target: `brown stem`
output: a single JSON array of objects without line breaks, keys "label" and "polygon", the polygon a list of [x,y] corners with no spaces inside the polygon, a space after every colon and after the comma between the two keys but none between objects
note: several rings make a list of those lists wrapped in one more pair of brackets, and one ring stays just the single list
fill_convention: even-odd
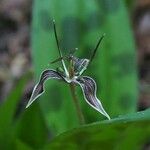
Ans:
[{"label": "brown stem", "polygon": [[76,95],[75,90],[75,84],[74,83],[70,83],[70,88],[73,100],[75,105],[78,118],[80,125],[83,124],[85,124],[85,122],[83,114],[81,110],[81,108]]}]

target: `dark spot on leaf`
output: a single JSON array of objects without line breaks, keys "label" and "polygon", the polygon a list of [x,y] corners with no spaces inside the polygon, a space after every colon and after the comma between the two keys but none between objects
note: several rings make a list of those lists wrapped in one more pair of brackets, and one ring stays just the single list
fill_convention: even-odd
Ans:
[{"label": "dark spot on leaf", "polygon": [[88,17],[86,21],[87,30],[92,29],[99,28],[102,24],[104,22],[104,18],[102,17],[104,17],[101,13],[97,12],[92,12],[92,13],[88,15]]},{"label": "dark spot on leaf", "polygon": [[116,56],[112,57],[111,62],[113,65],[114,71],[115,69],[114,73],[118,79],[118,77],[123,77],[132,73],[136,71],[136,67],[135,56],[134,54],[127,53],[123,53],[121,54],[120,54]]},{"label": "dark spot on leaf", "polygon": [[103,12],[112,14],[113,13],[117,11],[119,9],[120,5],[120,0],[112,0],[114,1],[110,0],[99,0],[100,6],[103,10]]},{"label": "dark spot on leaf", "polygon": [[67,17],[63,20],[62,25],[62,37],[63,35],[62,41],[62,45],[63,49],[68,50],[66,51],[70,50],[70,51],[79,46],[80,39],[82,31],[81,32],[82,27],[82,23],[80,19],[76,17]]},{"label": "dark spot on leaf", "polygon": [[50,100],[51,109],[55,111],[60,110],[60,109],[62,105],[61,91],[60,91],[59,87],[55,86],[51,87],[49,90],[51,98],[50,96],[50,98],[51,102]]},{"label": "dark spot on leaf", "polygon": [[44,31],[49,31],[53,29],[52,18],[49,13],[45,10],[41,10],[39,13],[40,23],[41,26]]}]

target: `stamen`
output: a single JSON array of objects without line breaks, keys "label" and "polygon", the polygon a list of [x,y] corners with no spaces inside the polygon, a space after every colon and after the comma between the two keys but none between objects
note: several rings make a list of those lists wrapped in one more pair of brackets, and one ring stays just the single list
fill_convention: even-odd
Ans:
[{"label": "stamen", "polygon": [[[53,24],[55,37],[57,45],[57,46],[59,53],[60,57],[63,57],[61,52],[58,40],[57,32],[56,29],[55,20],[53,20]],[[69,74],[64,61],[65,60],[61,59],[62,65],[64,69],[66,76],[69,77]]]},{"label": "stamen", "polygon": [[92,62],[94,58],[99,46],[101,42],[105,36],[105,32],[100,38],[94,50],[93,51],[93,52],[90,59],[90,64]]}]

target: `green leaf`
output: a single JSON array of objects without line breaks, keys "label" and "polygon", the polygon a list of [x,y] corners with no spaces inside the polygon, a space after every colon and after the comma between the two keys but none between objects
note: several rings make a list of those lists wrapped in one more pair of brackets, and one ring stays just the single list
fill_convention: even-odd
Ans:
[{"label": "green leaf", "polygon": [[27,109],[25,111],[20,117],[17,122],[16,127],[16,134],[17,138],[23,142],[24,143],[30,146],[31,148],[38,149],[42,148],[44,144],[45,144],[48,139],[48,135],[49,133],[46,125],[45,122],[43,115],[40,109],[38,104],[36,104]]},{"label": "green leaf", "polygon": [[[56,24],[58,31],[58,35],[60,39],[61,33],[60,31],[59,33],[60,25],[61,27],[60,22],[62,20],[57,19],[57,12],[55,8],[59,3],[58,2],[53,0],[49,1],[49,0],[44,1],[36,0],[38,1],[34,1],[33,13],[32,32],[32,48],[33,64],[35,72],[35,74],[36,80],[35,85],[38,80],[42,71],[50,67],[51,68],[56,68],[56,65],[54,65],[48,66],[47,64],[59,56],[56,45],[56,43],[52,26],[52,20],[56,18]],[[64,131],[67,129],[77,126],[78,123],[77,118],[75,113],[75,109],[73,104],[72,101],[67,84],[63,84],[57,81],[49,80],[50,81],[46,82],[45,92],[38,100],[40,103],[41,108],[43,112],[48,126],[54,135]],[[61,10],[62,11],[61,13],[65,11]],[[62,3],[61,0],[60,3]]]},{"label": "green leaf", "polygon": [[[108,114],[112,117],[117,116],[121,114],[127,114],[136,111],[137,107],[138,91],[137,87],[138,87],[137,73],[136,58],[135,46],[133,38],[133,34],[130,25],[129,19],[125,5],[124,1],[114,0],[116,1],[101,0],[97,0],[97,7],[93,8],[92,6],[94,5],[92,0],[85,4],[84,9],[87,15],[85,16],[86,20],[89,18],[89,13],[91,16],[91,20],[87,27],[85,36],[82,41],[84,45],[92,49],[96,43],[99,37],[104,33],[107,33],[102,43],[90,68],[87,70],[89,75],[96,81],[98,88],[98,97],[100,97],[103,105]],[[87,111],[87,120],[93,121],[98,119],[98,113],[97,115],[92,111]],[[84,53],[85,57],[88,51],[86,48]],[[92,5],[91,7],[88,5]],[[88,106],[84,106],[84,108]]]},{"label": "green leaf", "polygon": [[96,149],[94,150],[101,149],[105,150],[112,149],[130,150],[137,149],[143,149],[146,144],[148,144],[150,137],[150,109],[145,111],[118,117],[118,118],[107,121],[99,122],[83,126],[79,128],[76,128],[65,133],[61,134],[52,140],[45,148],[46,149],[59,149],[62,147],[66,149],[87,149],[91,150]]},{"label": "green leaf", "polygon": [[33,149],[24,143],[20,140],[17,139],[15,145],[16,143],[15,148],[15,150],[33,150]]},{"label": "green leaf", "polygon": [[14,116],[16,112],[17,106],[22,95],[23,90],[30,76],[30,72],[23,77],[21,78],[14,89],[13,89],[4,102],[0,107],[0,148],[5,149],[9,146],[11,147],[10,145],[13,139],[13,126]]},{"label": "green leaf", "polygon": [[[61,1],[51,0],[43,0],[45,1],[35,0],[33,8],[32,35],[32,50],[33,64],[35,72],[36,82],[37,82],[42,71],[48,68],[54,68],[60,63],[49,66],[47,64],[58,57],[58,53],[53,31],[52,20],[55,19],[58,32],[58,36],[62,50],[62,53],[65,54],[77,47],[79,48],[77,55],[81,58],[88,58],[92,51],[99,37],[104,33],[106,34],[101,47],[96,56],[95,59],[87,71],[87,75],[90,75],[96,81],[98,88],[98,98],[100,98],[105,109],[111,117],[136,111],[137,97],[138,97],[137,80],[137,76],[136,59],[134,42],[127,12],[124,1],[117,0],[113,1],[107,0],[99,0],[95,1],[87,0],[82,0],[78,1],[74,0],[65,0]],[[76,116],[74,106],[67,86],[51,80],[46,83],[46,91],[39,99],[40,105],[44,114],[48,127],[52,130],[54,135],[62,132],[68,129],[73,128],[78,125],[77,117]],[[91,122],[101,120],[101,115],[87,105],[80,90],[78,92],[83,111],[86,118],[86,122]]]},{"label": "green leaf", "polygon": [[[106,25],[104,27],[104,31],[105,31],[107,35],[104,44],[104,49],[102,49],[99,66],[101,67],[100,80],[102,85],[101,96],[106,102],[108,108],[108,112],[112,115],[110,116],[116,116],[120,114],[127,114],[131,112],[135,112],[137,108],[138,90],[137,70],[136,59],[136,54],[132,30],[131,32],[130,24],[126,8],[124,3],[125,2],[116,0],[114,1],[106,1],[107,7],[101,5],[102,9],[103,12],[107,14],[105,21]],[[104,57],[101,56],[104,55]]]}]

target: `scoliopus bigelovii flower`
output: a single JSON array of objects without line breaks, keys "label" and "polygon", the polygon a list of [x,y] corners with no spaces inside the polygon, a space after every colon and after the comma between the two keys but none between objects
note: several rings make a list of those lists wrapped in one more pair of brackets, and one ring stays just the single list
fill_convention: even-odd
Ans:
[{"label": "scoliopus bigelovii flower", "polygon": [[[98,47],[104,36],[104,35],[100,38],[94,50],[90,59],[80,59],[74,56],[72,55],[74,54],[70,54],[67,56],[62,56],[62,54],[59,45],[56,30],[55,22],[53,20],[54,31],[58,49],[60,57],[51,63],[54,63],[60,61],[61,61],[62,65],[62,68],[60,68],[60,67],[55,70],[51,69],[44,70],[41,75],[39,81],[35,86],[32,93],[31,97],[26,107],[27,108],[40,96],[44,93],[44,84],[46,80],[51,79],[61,80],[69,84],[74,83],[72,84],[78,85],[80,86],[83,92],[84,98],[89,105],[99,112],[105,116],[109,119],[110,119],[109,115],[107,114],[102,105],[100,101],[97,97],[96,95],[97,87],[95,82],[91,77],[87,76],[81,76],[83,72],[87,69],[88,66],[92,61],[98,48]],[[65,61],[69,61],[69,67],[66,66]]]}]

